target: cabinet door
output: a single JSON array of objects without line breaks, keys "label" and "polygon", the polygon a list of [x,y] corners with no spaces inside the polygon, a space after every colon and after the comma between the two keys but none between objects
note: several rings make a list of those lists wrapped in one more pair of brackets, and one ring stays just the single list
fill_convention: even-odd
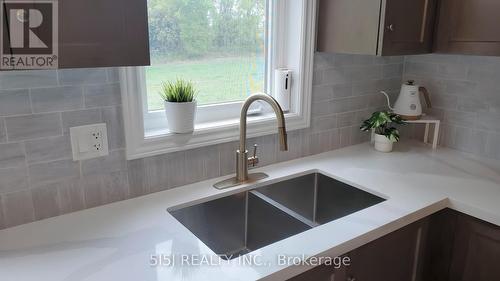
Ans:
[{"label": "cabinet door", "polygon": [[450,281],[487,281],[500,280],[500,227],[489,224],[467,216],[460,216],[458,220],[451,265],[450,270]]},{"label": "cabinet door", "polygon": [[[57,46],[56,58],[59,68],[106,67],[113,66],[137,66],[150,64],[147,10],[146,0],[63,0],[58,2],[57,17],[50,12],[53,20],[46,20],[47,24],[34,28],[30,27],[31,21],[21,20],[13,18],[6,8],[2,12],[6,14],[2,19],[3,36],[4,54],[20,55],[33,54],[52,54],[53,46]],[[42,13],[40,22],[43,23],[43,12],[49,13],[53,8],[50,4],[38,2],[28,3],[21,0],[12,0],[7,3],[0,1],[4,8],[8,6],[11,12],[15,9],[19,11],[38,11]],[[22,32],[20,36],[12,36],[12,38],[21,38],[12,43],[8,35],[10,31],[9,25],[11,21],[22,27],[13,30],[22,31],[30,29],[36,30],[36,36],[45,39],[40,41],[46,45],[50,45],[50,52],[45,53],[47,47],[31,47],[32,43],[37,41],[27,37],[28,32]],[[3,67],[3,69],[16,69],[16,67]],[[53,35],[53,29],[58,31]]]},{"label": "cabinet door", "polygon": [[338,281],[342,281],[346,280],[346,267],[335,268],[334,266],[320,265],[310,270],[292,278],[287,281],[331,281],[333,280]]},{"label": "cabinet door", "polygon": [[347,280],[366,281],[407,281],[420,280],[420,260],[425,243],[427,228],[427,221],[423,220],[410,225],[404,228],[389,234],[351,252],[350,256],[352,263],[347,269]]},{"label": "cabinet door", "polygon": [[496,0],[442,0],[440,6],[438,29],[435,44],[435,51],[443,53],[486,55],[496,56],[500,55],[500,32],[498,31],[500,24],[500,1]]},{"label": "cabinet door", "polygon": [[381,26],[382,35],[382,48],[381,55],[399,55],[429,53],[432,51],[433,34],[436,11],[436,0],[386,0],[385,14],[383,26]]},{"label": "cabinet door", "polygon": [[381,0],[319,0],[318,17],[317,49],[321,52],[376,55],[377,53]]},{"label": "cabinet door", "polygon": [[59,40],[60,44],[59,51],[59,68],[65,68],[149,65],[149,42],[146,0],[64,0],[59,2]]},{"label": "cabinet door", "polygon": [[422,280],[443,281],[449,281],[449,274],[454,245],[454,238],[456,230],[457,220],[460,214],[449,209],[445,209],[429,217],[429,223],[425,256],[423,260],[423,276]]}]

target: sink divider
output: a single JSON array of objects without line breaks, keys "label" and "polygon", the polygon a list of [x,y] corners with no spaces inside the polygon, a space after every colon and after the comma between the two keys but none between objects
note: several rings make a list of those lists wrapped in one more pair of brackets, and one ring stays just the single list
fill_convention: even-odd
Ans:
[{"label": "sink divider", "polygon": [[312,221],[314,222],[318,221],[316,220],[317,212],[317,205],[318,187],[318,174],[317,172],[314,176],[314,182],[313,199],[313,217]]},{"label": "sink divider", "polygon": [[252,190],[247,193],[251,193],[257,197],[262,200],[283,212],[287,214],[312,228],[313,228],[319,225],[319,224],[315,222],[308,219],[292,210],[281,204],[277,202],[265,195],[255,190]]},{"label": "sink divider", "polygon": [[245,248],[248,244],[248,216],[249,208],[248,210],[249,200],[249,196],[247,191],[245,194],[245,214],[244,231],[244,242]]}]

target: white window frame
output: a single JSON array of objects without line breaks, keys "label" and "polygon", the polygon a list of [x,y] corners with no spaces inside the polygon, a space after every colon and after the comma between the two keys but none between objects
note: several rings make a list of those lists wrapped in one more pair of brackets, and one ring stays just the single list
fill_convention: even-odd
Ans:
[{"label": "white window frame", "polygon": [[[203,111],[222,112],[216,108],[224,107],[224,114],[229,116],[229,119],[217,120],[196,124],[193,134],[175,134],[160,131],[153,133],[148,129],[146,134],[144,118],[147,107],[145,98],[145,72],[143,67],[122,67],[120,71],[120,76],[127,154],[127,160],[135,159],[232,141],[239,138],[239,110],[243,101],[222,104],[208,105],[198,107],[198,114],[204,115]],[[273,69],[285,67],[292,69],[292,88],[295,92],[292,99],[292,110],[285,114],[288,131],[310,127],[311,100],[316,18],[316,0],[271,0],[273,7],[271,17],[275,17],[270,31],[274,34],[270,37],[273,48],[267,53],[269,65],[268,69]],[[248,120],[248,137],[254,137],[277,133],[275,117],[271,114],[262,114],[258,116],[250,116]],[[267,70],[266,89],[273,89],[272,71]],[[293,24],[299,25],[300,33],[287,28]],[[148,118],[162,118],[159,111],[156,115],[148,114]],[[257,113],[261,110],[257,108],[253,111]]]}]

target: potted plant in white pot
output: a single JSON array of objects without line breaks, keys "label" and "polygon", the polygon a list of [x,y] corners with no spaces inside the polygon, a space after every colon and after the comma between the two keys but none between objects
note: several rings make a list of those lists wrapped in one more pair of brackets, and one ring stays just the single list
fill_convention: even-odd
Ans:
[{"label": "potted plant in white pot", "polygon": [[377,151],[386,152],[391,152],[393,148],[393,144],[399,141],[400,137],[399,132],[396,127],[393,126],[393,124],[399,124],[401,125],[405,123],[400,116],[394,113],[386,111],[378,111],[373,113],[371,117],[363,122],[360,128],[363,131],[373,131],[374,135],[374,146]]},{"label": "potted plant in white pot", "polygon": [[163,82],[160,94],[164,101],[165,110],[169,128],[170,131],[174,133],[189,133],[194,131],[194,125],[197,103],[195,99],[197,92],[192,82],[181,79],[178,79],[173,82]]}]

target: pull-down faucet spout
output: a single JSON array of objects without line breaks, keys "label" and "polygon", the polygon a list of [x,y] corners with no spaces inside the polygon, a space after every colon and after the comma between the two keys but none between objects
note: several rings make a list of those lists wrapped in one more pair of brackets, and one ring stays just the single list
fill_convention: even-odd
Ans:
[{"label": "pull-down faucet spout", "polygon": [[248,97],[242,106],[240,120],[240,133],[239,148],[236,152],[236,177],[215,184],[214,187],[221,189],[238,185],[246,182],[253,181],[267,177],[267,175],[263,173],[248,174],[248,165],[250,164],[254,165],[258,162],[258,158],[256,155],[256,146],[252,157],[248,158],[248,151],[246,147],[247,119],[247,112],[252,103],[258,100],[266,102],[271,106],[277,118],[278,124],[279,144],[281,152],[288,150],[286,129],[284,113],[277,101],[269,95],[258,93],[259,94],[254,94]]}]

